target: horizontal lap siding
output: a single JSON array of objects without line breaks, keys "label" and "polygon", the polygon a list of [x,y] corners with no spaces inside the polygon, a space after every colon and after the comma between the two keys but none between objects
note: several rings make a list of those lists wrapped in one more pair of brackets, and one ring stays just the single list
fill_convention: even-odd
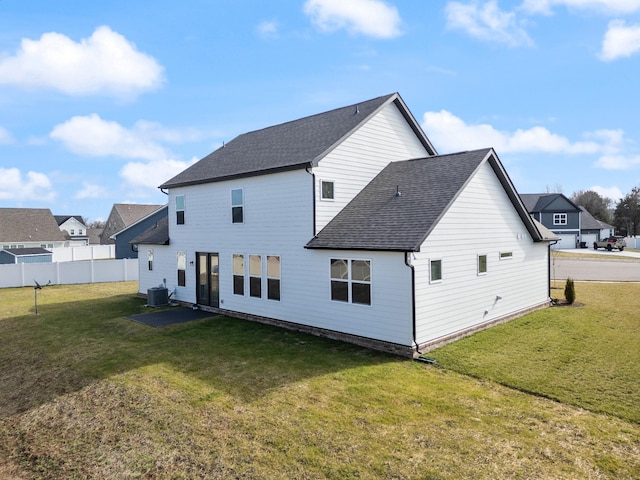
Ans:
[{"label": "horizontal lap siding", "polygon": [[[548,298],[548,251],[546,243],[534,243],[513,207],[489,164],[484,164],[423,244],[413,263],[416,269],[417,328],[418,342],[424,343],[498,319],[544,303]],[[443,276],[442,283],[429,284],[429,259],[441,259]],[[487,254],[487,275],[477,275],[477,255]],[[514,256],[508,260],[500,260],[500,252],[511,251]]]},{"label": "horizontal lap siding", "polygon": [[389,163],[394,161],[425,157],[428,153],[406,121],[394,103],[386,106],[371,119],[319,162],[319,166],[313,169],[318,180],[331,180],[335,182],[335,201],[320,201],[320,188],[316,185],[317,215],[317,230],[319,231],[348,203]]},{"label": "horizontal lap siding", "polygon": [[[147,288],[158,285],[167,277],[167,288],[177,290],[174,299],[196,304],[195,252],[219,253],[220,307],[226,310],[276,319],[411,346],[412,333],[411,314],[411,270],[404,264],[404,254],[392,252],[339,252],[308,250],[303,247],[312,237],[312,176],[301,170],[244,179],[172,189],[169,196],[170,246],[154,248],[154,271],[145,273],[147,247],[140,248],[140,293],[146,293]],[[266,275],[263,274],[263,298],[250,298],[246,274],[244,296],[232,294],[232,257],[233,253],[262,255],[264,273],[266,273],[266,255],[279,255],[281,259],[281,301],[266,299]],[[330,301],[330,258],[368,259],[372,261],[372,306],[366,306]],[[244,188],[245,204],[245,224],[231,224],[230,192],[231,188]],[[186,287],[177,287],[176,255],[179,250],[185,251],[187,256]],[[185,225],[175,225],[175,194],[185,194]]]}]

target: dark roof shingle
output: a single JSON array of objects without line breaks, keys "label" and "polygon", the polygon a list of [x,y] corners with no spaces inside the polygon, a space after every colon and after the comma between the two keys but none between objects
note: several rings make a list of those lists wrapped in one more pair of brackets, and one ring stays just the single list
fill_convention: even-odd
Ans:
[{"label": "dark roof shingle", "polygon": [[168,217],[166,216],[159,219],[156,223],[128,243],[134,244],[169,245],[169,238]]},{"label": "dark roof shingle", "polygon": [[307,244],[307,248],[353,249],[403,251],[417,251],[426,237],[481,163],[492,150],[484,149],[473,151],[391,163],[360,192],[356,197]]},{"label": "dark roof shingle", "polygon": [[42,242],[65,241],[65,235],[60,229],[50,209],[32,208],[0,208],[0,242]]},{"label": "dark roof shingle", "polygon": [[[383,106],[393,101],[404,107],[400,110],[406,115],[410,115],[398,94],[394,93],[363,102],[240,135],[224,146],[205,157],[159,187],[168,188],[218,181],[250,175],[264,174],[282,170],[301,168],[312,165],[325,155],[343,139],[372,116]],[[416,132],[428,151],[435,153],[424,133],[418,127]]]}]

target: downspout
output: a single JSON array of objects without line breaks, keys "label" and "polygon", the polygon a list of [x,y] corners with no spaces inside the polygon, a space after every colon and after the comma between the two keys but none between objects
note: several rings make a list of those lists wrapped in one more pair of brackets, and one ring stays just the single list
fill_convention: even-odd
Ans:
[{"label": "downspout", "polygon": [[558,240],[551,242],[548,243],[548,255],[549,259],[548,264],[548,298],[552,300],[551,291],[551,267],[552,251],[551,246],[557,244]]},{"label": "downspout", "polygon": [[310,166],[305,167],[306,172],[310,174],[312,178],[312,217],[313,225],[312,229],[313,237],[316,238],[316,182],[316,178],[315,173],[309,170]]},{"label": "downspout", "polygon": [[411,252],[405,252],[405,265],[411,269],[411,285],[412,307],[412,332],[413,340],[417,354],[422,354],[419,349],[419,345],[417,342],[416,319],[416,315],[415,282],[415,267],[411,264],[410,259]]}]

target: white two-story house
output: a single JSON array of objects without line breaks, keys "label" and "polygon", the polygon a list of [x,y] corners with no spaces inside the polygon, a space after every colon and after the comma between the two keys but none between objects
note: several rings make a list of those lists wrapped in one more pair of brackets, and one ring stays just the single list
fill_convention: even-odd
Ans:
[{"label": "white two-story house", "polygon": [[439,156],[398,93],[241,135],[160,186],[168,195],[168,217],[134,240],[139,250],[139,292],[144,295],[149,288],[165,284],[175,300],[232,316],[286,326],[408,356],[482,328],[549,305],[549,232],[531,219],[495,152],[489,149]]}]

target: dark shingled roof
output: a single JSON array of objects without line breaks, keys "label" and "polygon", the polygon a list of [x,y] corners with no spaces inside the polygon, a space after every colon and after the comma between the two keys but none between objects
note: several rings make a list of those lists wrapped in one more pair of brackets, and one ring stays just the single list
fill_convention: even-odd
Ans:
[{"label": "dark shingled roof", "polygon": [[591,215],[589,211],[583,206],[579,206],[582,213],[581,216],[581,229],[584,230],[614,229],[614,227],[604,222],[597,219]]},{"label": "dark shingled roof", "polygon": [[492,149],[465,152],[391,163],[376,177],[333,219],[307,244],[306,248],[384,250],[391,251],[418,251],[421,245],[479,167],[485,160],[492,159],[492,165],[520,216],[535,240],[540,241],[542,237],[525,210]]},{"label": "dark shingled roof", "polygon": [[54,215],[54,217],[56,221],[59,226],[71,218],[75,218],[78,221],[84,225],[84,221],[81,215]]},{"label": "dark shingled roof", "polygon": [[546,207],[560,197],[562,197],[578,210],[578,207],[567,197],[560,193],[539,193],[537,194],[521,194],[520,196],[529,213],[540,212],[545,211]]},{"label": "dark shingled roof", "polygon": [[302,168],[313,166],[342,140],[376,113],[385,105],[391,102],[395,102],[429,152],[435,154],[435,151],[404,103],[398,93],[394,93],[356,104],[240,135],[225,145],[199,161],[159,187],[169,188],[217,181],[251,175],[264,174],[285,170]]},{"label": "dark shingled roof", "polygon": [[166,216],[161,218],[158,222],[130,241],[129,243],[134,244],[169,245],[169,238],[168,217]]}]

